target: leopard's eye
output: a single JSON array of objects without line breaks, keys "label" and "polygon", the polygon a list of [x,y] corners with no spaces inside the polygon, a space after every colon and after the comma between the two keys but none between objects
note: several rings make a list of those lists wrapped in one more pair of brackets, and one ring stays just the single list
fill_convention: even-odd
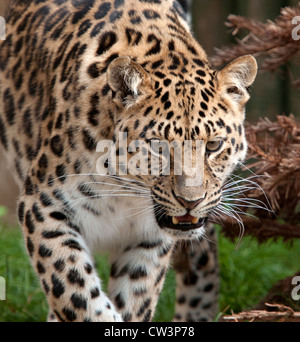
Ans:
[{"label": "leopard's eye", "polygon": [[206,152],[209,153],[214,153],[219,151],[223,145],[223,141],[221,140],[214,140],[216,141],[211,141],[207,142],[206,147]]}]

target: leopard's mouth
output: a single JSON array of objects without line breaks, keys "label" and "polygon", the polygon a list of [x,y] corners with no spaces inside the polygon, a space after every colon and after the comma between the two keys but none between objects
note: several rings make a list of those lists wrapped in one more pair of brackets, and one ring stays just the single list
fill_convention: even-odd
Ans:
[{"label": "leopard's mouth", "polygon": [[202,228],[206,225],[208,219],[207,217],[199,218],[192,216],[187,213],[186,215],[182,216],[169,216],[165,214],[164,215],[158,214],[156,214],[156,218],[158,225],[162,228],[168,228],[185,232]]}]

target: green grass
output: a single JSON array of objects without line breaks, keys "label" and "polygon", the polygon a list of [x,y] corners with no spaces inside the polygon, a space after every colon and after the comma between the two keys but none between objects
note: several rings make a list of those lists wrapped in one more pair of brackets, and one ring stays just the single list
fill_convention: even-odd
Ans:
[{"label": "green grass", "polygon": [[0,301],[0,322],[17,322],[45,321],[47,314],[47,306],[44,294],[40,289],[38,281],[31,266],[23,245],[23,239],[19,229],[7,229],[0,226],[0,276],[4,277],[6,281],[6,301]]},{"label": "green grass", "polygon": [[[280,241],[258,245],[255,239],[244,237],[238,251],[235,244],[220,235],[219,242],[219,255],[221,271],[221,284],[220,311],[230,313],[232,309],[235,312],[251,308],[261,300],[267,293],[269,288],[276,282],[299,271],[300,249],[300,240],[294,242],[292,247]],[[0,225],[0,275],[6,279],[7,286],[6,301],[0,301],[0,322],[16,322],[45,321],[47,314],[47,306],[45,296],[41,290],[37,279],[33,271],[24,247],[22,235],[19,229],[5,227]],[[171,321],[174,311],[175,278],[173,271],[169,271],[155,317],[155,321]],[[100,275],[106,285],[109,275],[106,257],[96,256],[96,264]]]},{"label": "green grass", "polygon": [[219,256],[221,275],[221,284],[220,309],[222,312],[231,313],[231,310],[235,312],[251,309],[263,299],[273,285],[280,280],[293,275],[300,270],[300,240],[296,240],[292,242],[286,243],[281,239],[277,241],[269,241],[262,244],[258,244],[256,239],[248,237],[244,237],[238,250],[236,250],[236,244],[223,237],[219,238]]}]

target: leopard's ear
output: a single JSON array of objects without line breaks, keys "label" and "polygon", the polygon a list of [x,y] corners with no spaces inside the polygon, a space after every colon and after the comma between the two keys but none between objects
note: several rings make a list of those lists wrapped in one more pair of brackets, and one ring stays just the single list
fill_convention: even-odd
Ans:
[{"label": "leopard's ear", "polygon": [[226,66],[217,74],[218,86],[222,96],[226,95],[236,102],[239,106],[244,106],[249,99],[249,95],[246,89],[251,86],[256,78],[257,72],[257,63],[255,58],[251,55],[246,55],[236,59]]},{"label": "leopard's ear", "polygon": [[144,70],[144,68],[136,62],[132,61],[130,57],[120,57],[113,60],[110,64],[107,70],[107,78],[108,84],[113,92],[115,93],[114,101],[119,105],[122,105],[128,109],[147,97],[151,92],[152,88],[151,83],[151,78],[148,72]]}]

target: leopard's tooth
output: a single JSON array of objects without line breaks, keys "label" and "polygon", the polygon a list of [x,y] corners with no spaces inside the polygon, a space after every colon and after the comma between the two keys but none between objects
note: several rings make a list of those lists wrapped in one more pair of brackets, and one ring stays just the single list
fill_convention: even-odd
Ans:
[{"label": "leopard's tooth", "polygon": [[199,222],[199,218],[195,217],[192,219],[192,223],[195,224],[197,224]]},{"label": "leopard's tooth", "polygon": [[179,221],[177,218],[173,216],[172,218],[172,222],[174,225],[178,225]]}]

